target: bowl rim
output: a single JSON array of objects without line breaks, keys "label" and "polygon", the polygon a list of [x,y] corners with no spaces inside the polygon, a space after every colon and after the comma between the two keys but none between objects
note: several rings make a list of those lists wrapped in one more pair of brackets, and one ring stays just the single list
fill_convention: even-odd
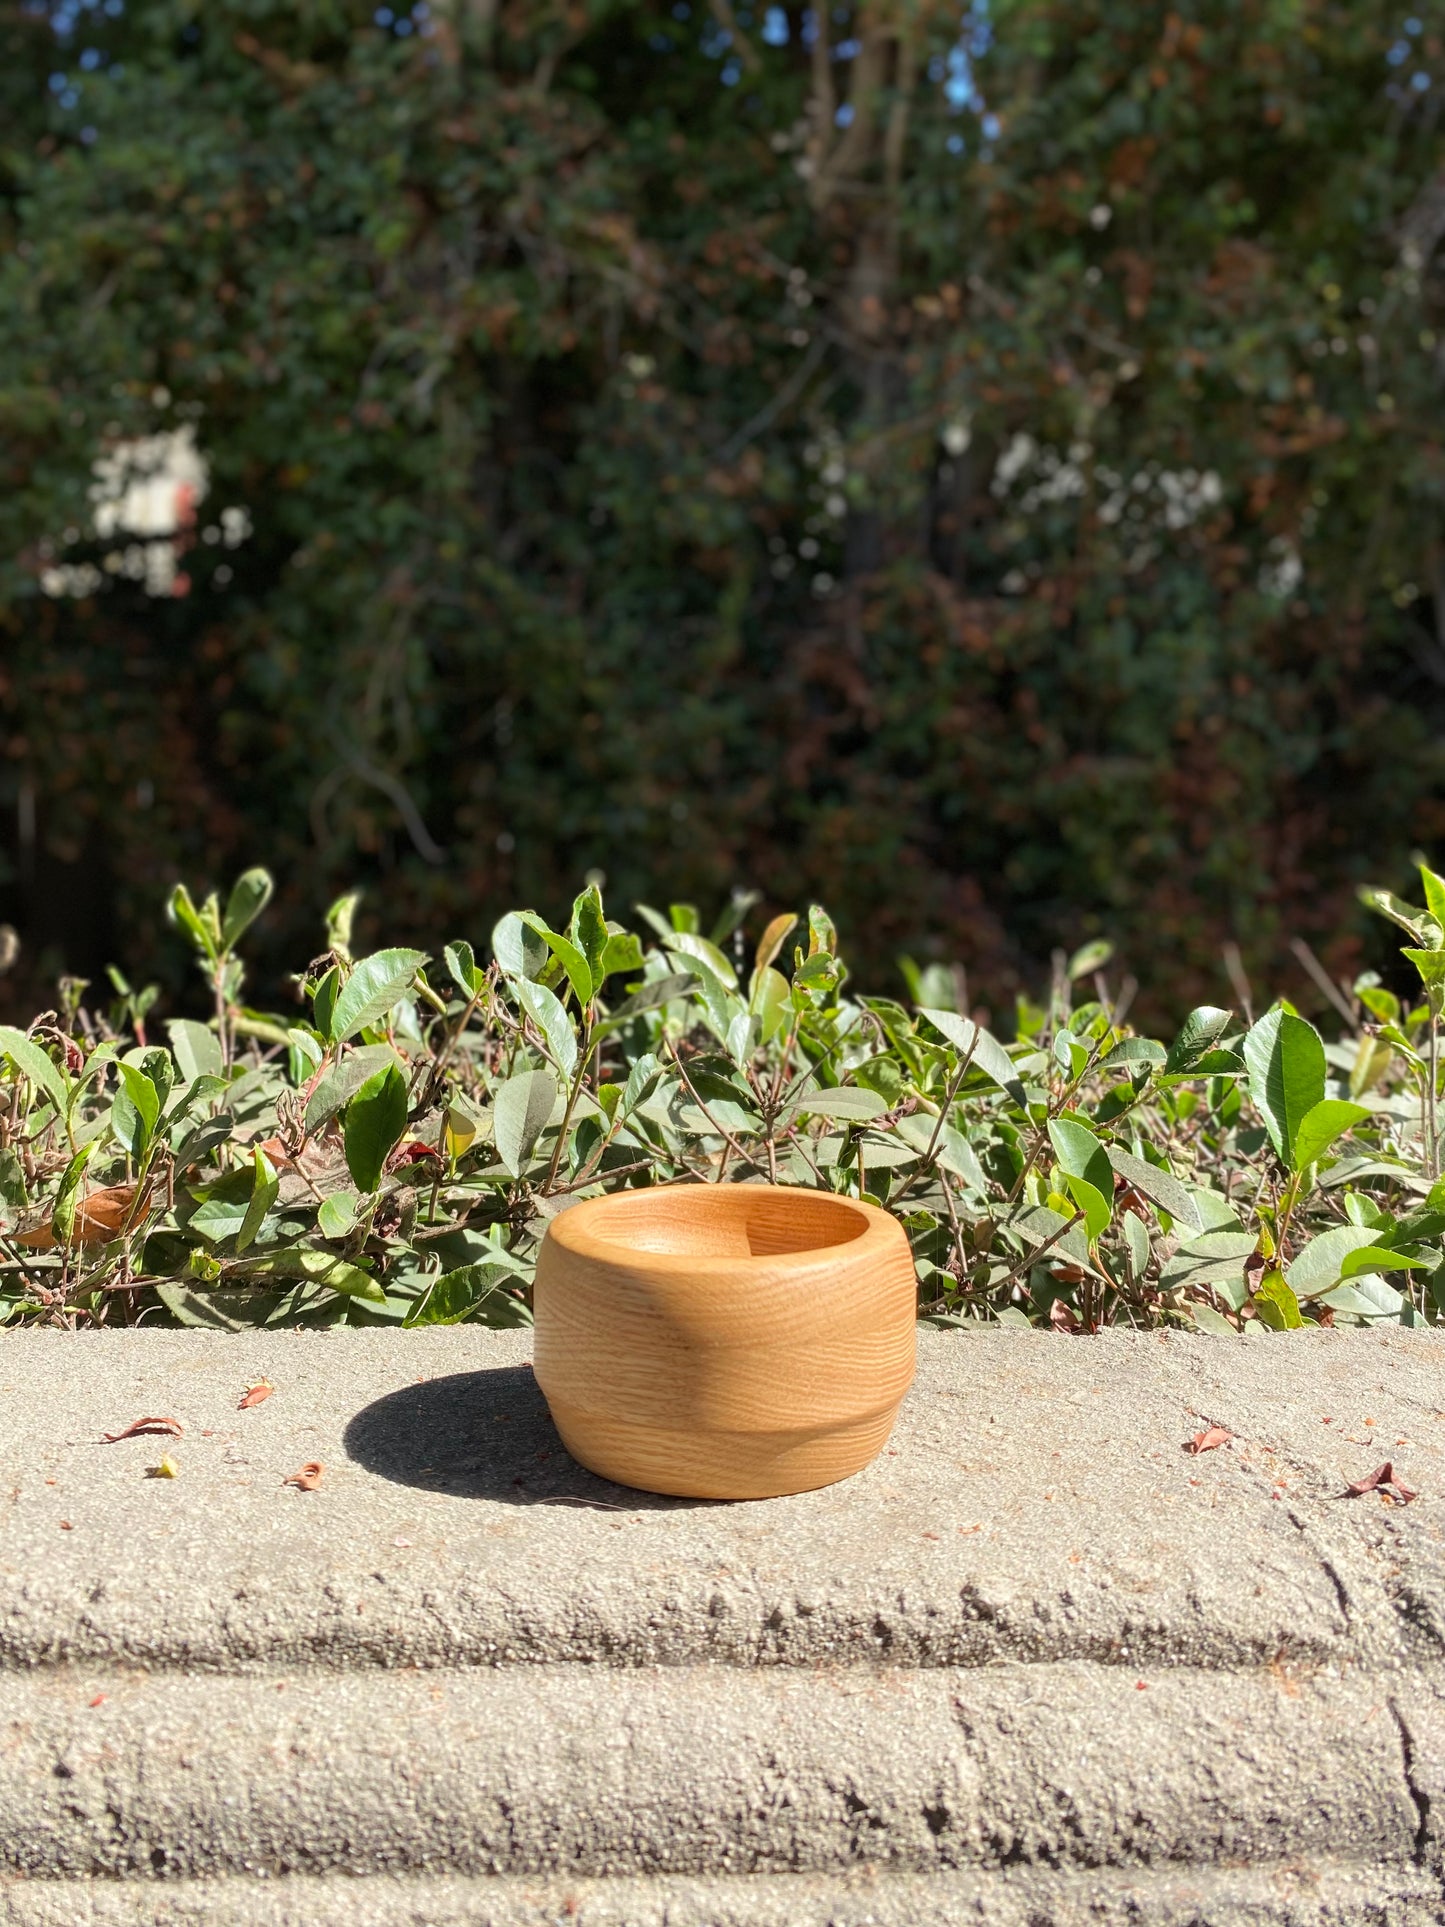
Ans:
[{"label": "bowl rim", "polygon": [[[906,1234],[898,1220],[885,1209],[856,1199],[803,1186],[740,1183],[719,1185],[700,1181],[686,1181],[611,1193],[576,1204],[550,1221],[542,1243],[574,1256],[628,1270],[670,1273],[685,1265],[691,1273],[720,1267],[732,1273],[839,1262],[841,1255],[873,1255],[882,1245],[907,1248]],[[653,1251],[625,1245],[591,1227],[618,1207],[654,1192],[714,1194],[744,1191],[816,1198],[864,1220],[862,1234],[844,1241],[781,1252],[732,1256],[720,1252],[715,1254]]]}]

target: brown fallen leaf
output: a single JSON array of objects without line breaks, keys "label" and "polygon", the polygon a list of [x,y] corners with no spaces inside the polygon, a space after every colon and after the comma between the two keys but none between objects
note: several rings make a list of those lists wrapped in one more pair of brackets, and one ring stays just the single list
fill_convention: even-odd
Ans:
[{"label": "brown fallen leaf", "polygon": [[1050,1306],[1049,1320],[1051,1327],[1056,1330],[1071,1334],[1077,1333],[1079,1329],[1079,1319],[1067,1302],[1060,1298],[1055,1298]]},{"label": "brown fallen leaf", "polygon": [[[83,1199],[76,1211],[74,1237],[81,1244],[103,1243],[119,1234],[130,1212],[135,1196],[135,1185],[123,1184],[98,1190]],[[49,1223],[16,1235],[15,1242],[31,1250],[48,1250],[54,1248],[57,1242]]]},{"label": "brown fallen leaf", "polygon": [[275,1387],[270,1380],[263,1379],[249,1385],[238,1405],[238,1410],[246,1410],[262,1403],[272,1395]]},{"label": "brown fallen leaf", "polygon": [[1216,1424],[1208,1427],[1183,1445],[1183,1450],[1190,1455],[1195,1455],[1218,1448],[1231,1441],[1235,1436],[1225,1428]]},{"label": "brown fallen leaf", "polygon": [[142,1417],[117,1433],[103,1435],[103,1442],[113,1443],[138,1435],[162,1433],[177,1437],[183,1435],[184,1428],[180,1421],[172,1417]]},{"label": "brown fallen leaf", "polygon": [[285,1485],[308,1491],[316,1489],[320,1484],[324,1471],[324,1466],[318,1462],[308,1462],[298,1472],[291,1475],[283,1481]]},{"label": "brown fallen leaf", "polygon": [[1385,1488],[1402,1503],[1408,1503],[1418,1496],[1417,1492],[1395,1473],[1392,1462],[1387,1461],[1359,1480],[1348,1485],[1343,1496],[1362,1496],[1370,1491]]}]

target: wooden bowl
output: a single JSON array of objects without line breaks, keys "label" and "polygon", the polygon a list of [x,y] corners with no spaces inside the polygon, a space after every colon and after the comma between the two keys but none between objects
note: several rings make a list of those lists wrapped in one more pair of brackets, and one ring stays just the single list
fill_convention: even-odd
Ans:
[{"label": "wooden bowl", "polygon": [[770,1497],[828,1485],[862,1469],[881,1451],[914,1372],[916,1289],[911,1253],[899,1223],[880,1209],[832,1194],[752,1184],[700,1184],[621,1192],[575,1206],[551,1221],[541,1250],[535,1280],[535,1372],[563,1441],[574,1459],[612,1481],[661,1493],[728,1500]]}]

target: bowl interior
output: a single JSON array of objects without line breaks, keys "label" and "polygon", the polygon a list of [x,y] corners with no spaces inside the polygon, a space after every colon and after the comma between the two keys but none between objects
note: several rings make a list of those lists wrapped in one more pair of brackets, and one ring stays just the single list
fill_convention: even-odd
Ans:
[{"label": "bowl interior", "polygon": [[867,1215],[849,1200],[797,1189],[738,1184],[684,1186],[615,1194],[589,1207],[588,1233],[598,1241],[632,1251],[732,1259],[821,1250],[848,1244],[862,1236],[870,1224]]}]

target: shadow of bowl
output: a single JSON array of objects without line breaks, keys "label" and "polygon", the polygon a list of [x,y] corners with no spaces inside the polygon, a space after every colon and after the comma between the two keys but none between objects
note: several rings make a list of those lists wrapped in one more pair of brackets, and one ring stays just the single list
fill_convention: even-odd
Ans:
[{"label": "shadow of bowl", "polygon": [[412,1383],[365,1406],[349,1423],[342,1442],[349,1457],[365,1469],[392,1482],[459,1497],[522,1505],[566,1505],[590,1509],[627,1511],[675,1509],[710,1503],[665,1497],[618,1485],[588,1472],[569,1456],[558,1434],[530,1366],[509,1366]]}]

